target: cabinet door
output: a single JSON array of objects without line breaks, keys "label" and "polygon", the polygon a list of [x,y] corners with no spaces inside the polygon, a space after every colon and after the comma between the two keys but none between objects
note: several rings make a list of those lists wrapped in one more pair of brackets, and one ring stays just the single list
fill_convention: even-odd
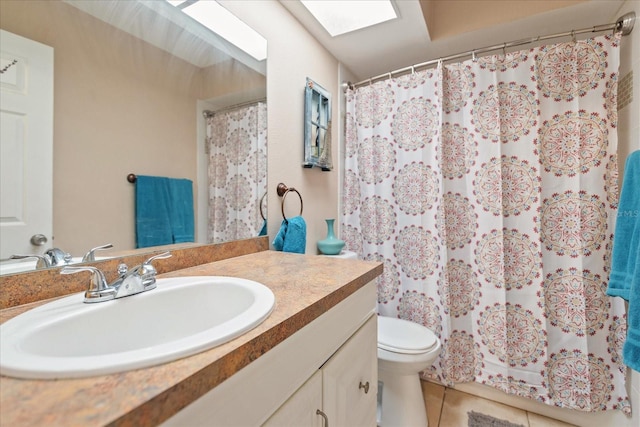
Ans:
[{"label": "cabinet door", "polygon": [[322,374],[318,370],[314,375],[301,386],[263,425],[271,427],[322,427],[322,417],[315,412],[322,407]]},{"label": "cabinet door", "polygon": [[375,314],[346,342],[322,368],[323,378],[323,401],[324,411],[328,417],[331,427],[349,427],[364,426],[368,427],[376,425],[377,387],[377,320]]}]

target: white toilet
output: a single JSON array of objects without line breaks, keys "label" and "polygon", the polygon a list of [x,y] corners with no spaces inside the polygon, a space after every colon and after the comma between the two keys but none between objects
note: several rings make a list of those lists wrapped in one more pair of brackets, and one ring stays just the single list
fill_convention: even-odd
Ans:
[{"label": "white toilet", "polygon": [[425,406],[420,382],[419,373],[432,365],[440,352],[441,344],[437,336],[429,329],[416,323],[396,318],[378,316],[378,379],[383,385],[379,387],[378,404],[378,427],[424,427],[428,425]]}]

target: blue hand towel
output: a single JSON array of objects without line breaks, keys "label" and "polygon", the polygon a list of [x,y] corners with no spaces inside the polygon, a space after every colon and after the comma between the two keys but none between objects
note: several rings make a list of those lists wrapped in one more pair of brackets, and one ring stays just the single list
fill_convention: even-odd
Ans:
[{"label": "blue hand towel", "polygon": [[306,249],[306,224],[304,220],[300,215],[292,218],[283,220],[281,227],[273,242],[274,248],[279,251],[304,254]]},{"label": "blue hand towel", "polygon": [[611,272],[607,291],[608,295],[621,297],[629,302],[628,311],[627,337],[623,349],[623,362],[633,369],[640,372],[640,150],[630,154],[626,161],[613,244]]},{"label": "blue hand towel", "polygon": [[170,202],[169,206],[173,243],[194,242],[194,219],[193,196],[193,185],[191,180],[185,179],[168,179]]},{"label": "blue hand towel", "polygon": [[172,238],[171,229],[170,214],[167,208],[169,204],[169,191],[164,178],[138,175],[135,186],[136,244],[138,248],[162,245],[173,243]]},{"label": "blue hand towel", "polygon": [[626,161],[621,194],[619,202],[613,246],[610,277],[607,291],[607,295],[614,296],[619,296],[629,301],[633,282],[638,282],[640,274],[640,266],[637,262],[637,257],[640,250],[640,149],[629,155]]},{"label": "blue hand towel", "polygon": [[264,219],[261,230],[259,232],[258,236],[263,236],[267,235],[267,221],[265,220]]},{"label": "blue hand towel", "polygon": [[185,242],[194,242],[194,223],[192,182],[190,180],[138,175],[136,182],[135,194],[136,198],[136,244],[138,248]]}]

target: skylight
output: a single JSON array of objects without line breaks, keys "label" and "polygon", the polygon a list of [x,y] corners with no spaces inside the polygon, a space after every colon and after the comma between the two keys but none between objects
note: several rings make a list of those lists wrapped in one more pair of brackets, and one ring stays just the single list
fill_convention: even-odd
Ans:
[{"label": "skylight", "polygon": [[327,31],[333,37],[367,27],[397,18],[397,14],[390,0],[353,0],[331,1],[305,0],[300,0],[301,2]]},{"label": "skylight", "polygon": [[180,9],[186,14],[256,59],[259,61],[266,59],[267,55],[267,40],[216,1],[206,0],[207,1],[189,0],[166,0],[171,4]]}]

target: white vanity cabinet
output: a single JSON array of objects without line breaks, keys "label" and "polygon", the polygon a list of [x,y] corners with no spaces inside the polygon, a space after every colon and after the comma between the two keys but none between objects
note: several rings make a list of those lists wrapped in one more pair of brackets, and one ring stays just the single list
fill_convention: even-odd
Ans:
[{"label": "white vanity cabinet", "polygon": [[375,282],[370,282],[312,321],[210,391],[164,422],[162,426],[269,426],[322,427],[326,425],[321,414],[316,413],[319,409],[325,414],[331,427],[376,426],[377,384],[377,324],[375,310],[377,298]]},{"label": "white vanity cabinet", "polygon": [[351,338],[284,404],[268,419],[264,426],[269,427],[304,427],[321,427],[325,424],[324,416],[329,426],[376,426],[377,365],[377,322],[374,314]]}]

